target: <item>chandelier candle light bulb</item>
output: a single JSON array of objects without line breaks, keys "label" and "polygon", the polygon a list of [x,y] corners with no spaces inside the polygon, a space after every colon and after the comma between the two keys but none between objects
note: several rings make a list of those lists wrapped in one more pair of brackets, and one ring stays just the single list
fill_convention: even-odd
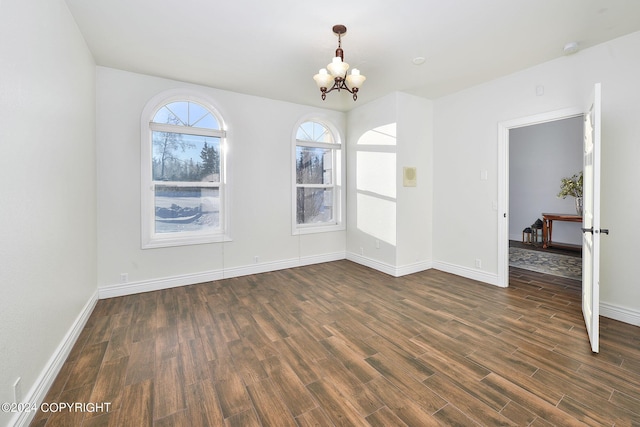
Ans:
[{"label": "chandelier candle light bulb", "polygon": [[315,80],[319,88],[325,88],[330,87],[332,86],[334,81],[334,77],[328,73],[327,69],[323,68],[319,70],[319,73],[314,76],[314,80]]},{"label": "chandelier candle light bulb", "polygon": [[366,79],[366,77],[360,74],[360,72],[357,68],[353,68],[355,69],[352,69],[351,74],[347,76],[347,83],[353,88],[360,88]]},{"label": "chandelier candle light bulb", "polygon": [[348,63],[343,62],[342,58],[338,57],[334,57],[331,64],[330,62],[327,67],[330,73],[335,77],[344,77],[349,67]]}]

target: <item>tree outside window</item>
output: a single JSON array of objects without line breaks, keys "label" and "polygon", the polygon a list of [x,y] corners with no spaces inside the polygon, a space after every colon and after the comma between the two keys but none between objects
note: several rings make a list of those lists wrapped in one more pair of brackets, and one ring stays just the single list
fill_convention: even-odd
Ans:
[{"label": "tree outside window", "polygon": [[341,145],[337,143],[330,129],[322,123],[312,121],[308,121],[299,126],[296,136],[295,159],[295,219],[297,228],[307,228],[337,224],[339,220],[339,211],[338,207],[339,195],[339,189],[336,185],[338,169],[338,158],[341,152]]},{"label": "tree outside window", "polygon": [[146,239],[153,246],[167,246],[177,242],[177,244],[199,243],[204,238],[221,234],[224,230],[223,214],[222,180],[223,157],[221,151],[224,134],[219,121],[210,110],[198,103],[191,101],[175,101],[161,106],[156,112],[149,125],[151,131],[149,176],[142,181],[149,180],[150,197],[145,197],[152,218],[146,218],[150,223],[144,228],[149,234]]}]

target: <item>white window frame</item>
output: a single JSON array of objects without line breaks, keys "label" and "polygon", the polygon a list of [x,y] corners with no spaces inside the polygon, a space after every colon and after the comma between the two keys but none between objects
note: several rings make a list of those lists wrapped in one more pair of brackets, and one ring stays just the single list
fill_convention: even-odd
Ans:
[{"label": "white window frame", "polygon": [[[292,144],[292,235],[339,231],[345,229],[344,215],[346,203],[346,193],[344,189],[345,177],[345,147],[340,133],[330,120],[313,116],[307,116],[297,122],[293,131]],[[297,184],[297,146],[328,149],[332,150],[332,159],[333,165],[331,185],[321,184]],[[334,209],[332,222],[325,222],[302,224],[297,224],[297,190],[301,187],[311,188],[315,187],[320,188],[333,187],[333,203]],[[325,127],[331,132],[334,142],[329,143],[310,141],[298,141],[297,136],[298,130],[305,122],[315,122]]]},{"label": "white window frame", "polygon": [[[199,93],[187,90],[170,90],[157,95],[148,102],[141,115],[141,248],[145,249],[200,244],[230,241],[228,230],[229,226],[227,200],[227,169],[226,164],[227,152],[226,127],[221,116],[211,100]],[[210,232],[192,232],[186,231],[171,233],[155,233],[155,186],[158,182],[153,180],[152,173],[153,144],[152,139],[153,131],[164,131],[203,136],[208,136],[220,138],[220,182],[211,183],[207,182],[182,182],[170,181],[161,183],[175,187],[203,187],[219,188],[219,227]],[[213,115],[220,125],[220,130],[162,124],[152,122],[157,112],[167,104],[181,101],[197,103],[208,110]]]}]

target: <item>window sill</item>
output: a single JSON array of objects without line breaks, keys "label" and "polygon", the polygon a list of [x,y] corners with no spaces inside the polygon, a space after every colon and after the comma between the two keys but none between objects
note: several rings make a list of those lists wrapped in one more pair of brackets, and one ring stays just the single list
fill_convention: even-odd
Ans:
[{"label": "window sill", "polygon": [[329,232],[342,231],[346,229],[344,224],[338,223],[340,224],[334,224],[312,225],[301,226],[295,225],[292,231],[292,235],[299,235],[308,234]]}]

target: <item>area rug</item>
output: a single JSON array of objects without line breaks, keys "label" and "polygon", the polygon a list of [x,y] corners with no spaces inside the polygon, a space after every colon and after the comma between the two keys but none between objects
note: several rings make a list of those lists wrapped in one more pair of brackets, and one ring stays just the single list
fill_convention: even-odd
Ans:
[{"label": "area rug", "polygon": [[582,258],[542,251],[529,250],[515,247],[509,247],[509,264],[510,266],[552,275],[564,277],[577,280],[582,280]]}]

